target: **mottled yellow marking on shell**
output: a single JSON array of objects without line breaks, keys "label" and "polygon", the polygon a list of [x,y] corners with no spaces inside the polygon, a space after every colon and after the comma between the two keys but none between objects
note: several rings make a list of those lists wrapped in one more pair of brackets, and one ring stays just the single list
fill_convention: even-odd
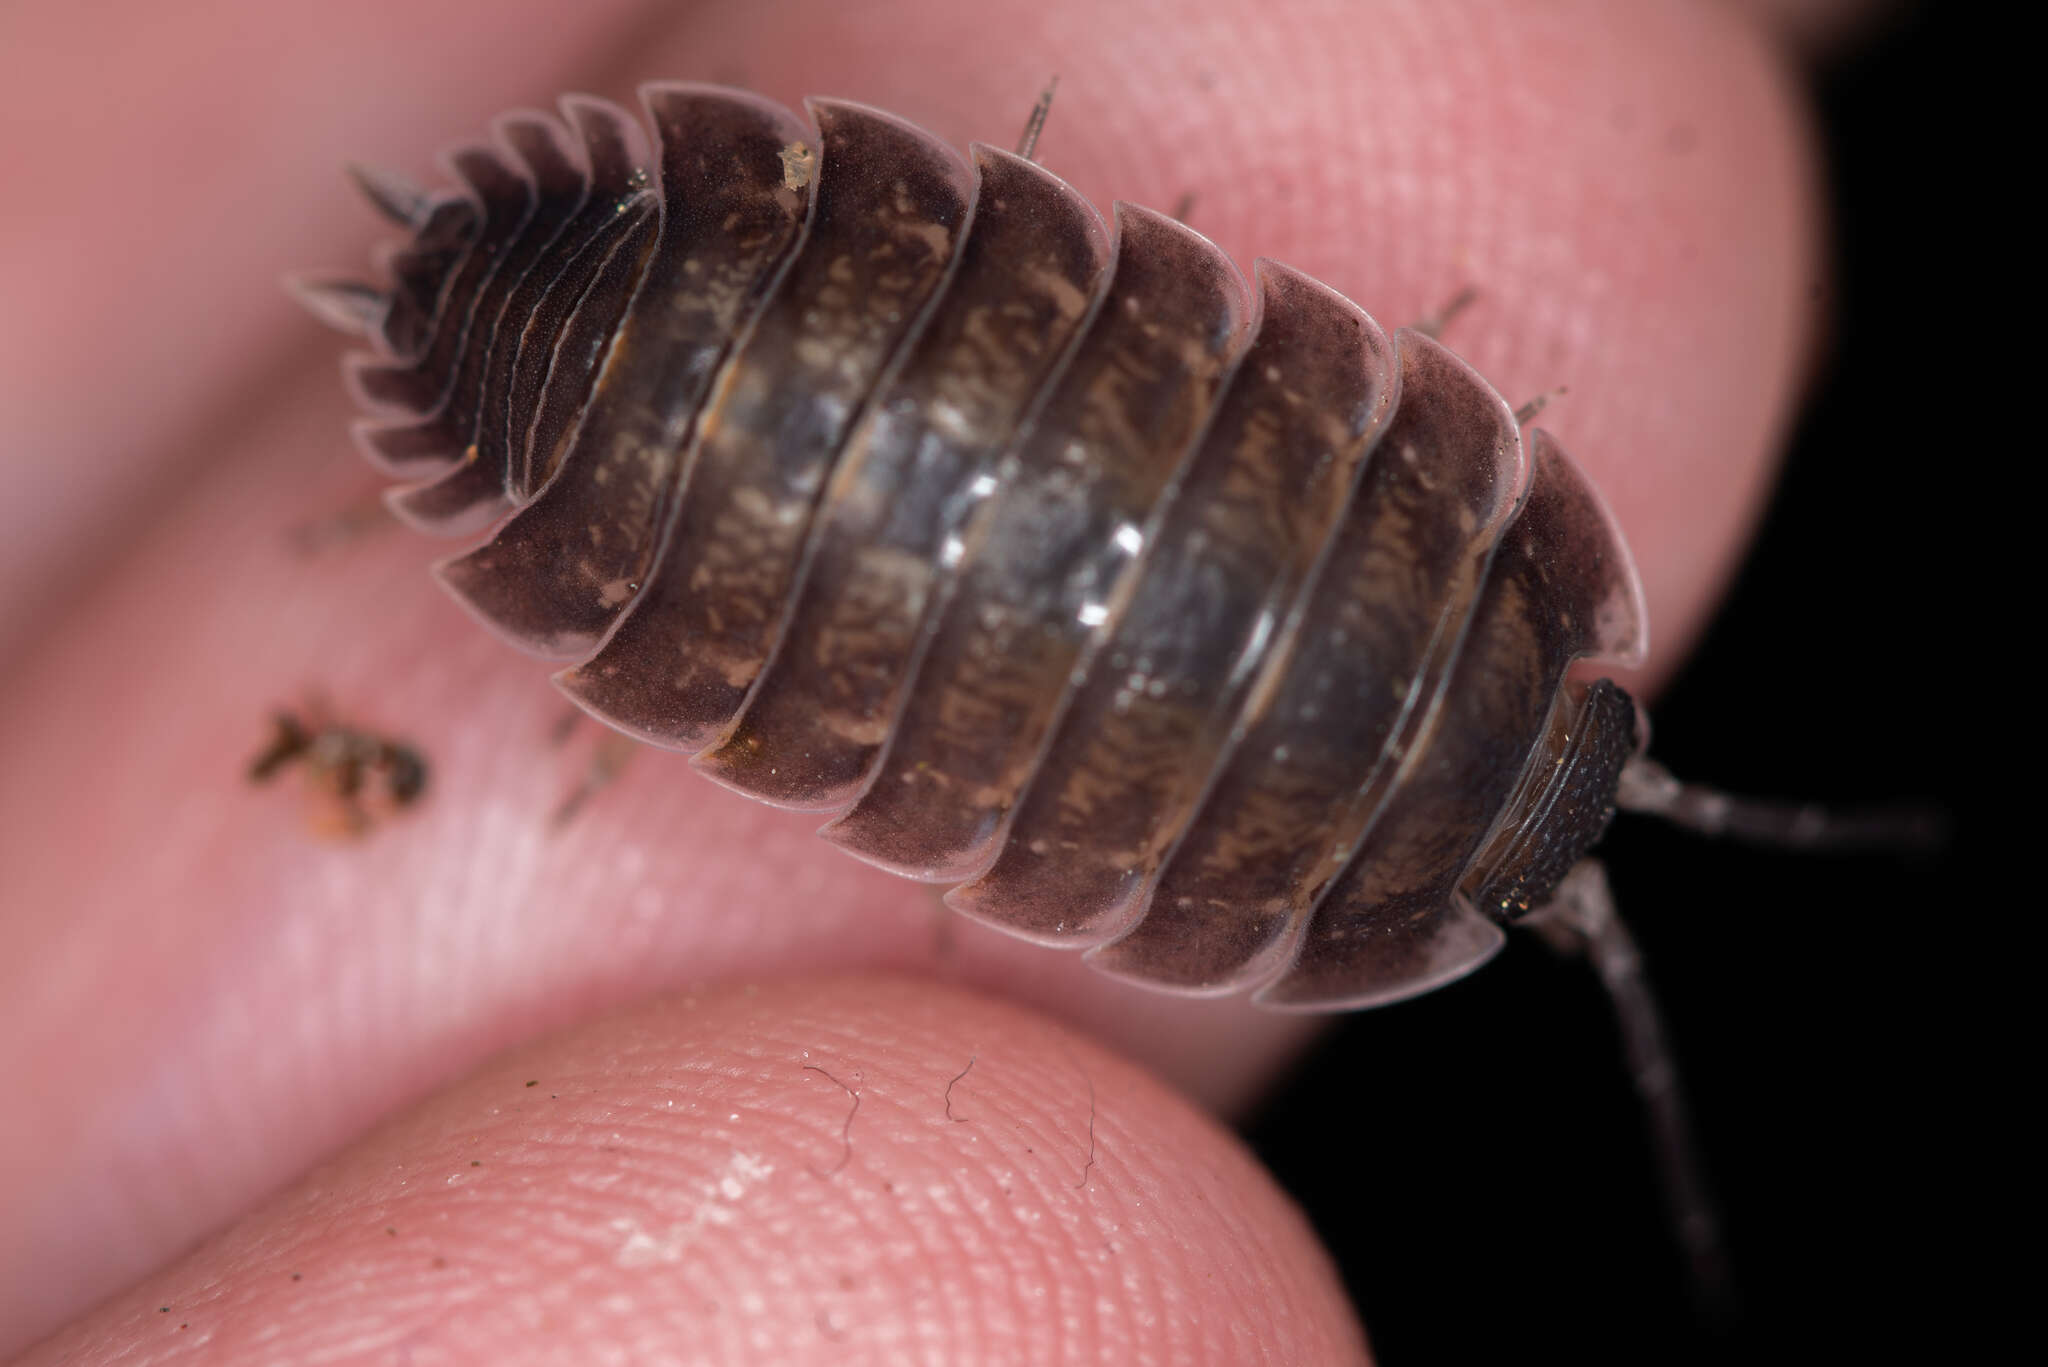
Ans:
[{"label": "mottled yellow marking on shell", "polygon": [[783,165],[783,181],[785,188],[792,191],[801,190],[810,184],[815,174],[817,162],[816,152],[802,141],[793,141],[783,147],[779,155]]}]

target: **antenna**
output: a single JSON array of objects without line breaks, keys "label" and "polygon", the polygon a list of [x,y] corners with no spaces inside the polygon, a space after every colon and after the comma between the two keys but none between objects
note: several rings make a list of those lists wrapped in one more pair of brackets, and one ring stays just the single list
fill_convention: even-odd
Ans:
[{"label": "antenna", "polygon": [[1679,826],[1709,836],[1724,836],[1760,844],[1809,850],[1890,849],[1904,851],[1928,851],[1945,844],[1947,823],[1943,815],[1930,809],[1913,807],[1867,808],[1832,811],[1819,804],[1779,802],[1735,796],[1707,786],[1679,780],[1660,763],[1639,754],[1622,766],[1614,801],[1623,810],[1657,816]]}]

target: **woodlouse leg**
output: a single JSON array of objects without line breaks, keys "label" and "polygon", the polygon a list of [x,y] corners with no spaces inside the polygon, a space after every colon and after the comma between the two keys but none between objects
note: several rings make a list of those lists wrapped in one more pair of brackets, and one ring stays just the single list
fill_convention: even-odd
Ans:
[{"label": "woodlouse leg", "polygon": [[1669,1216],[1688,1265],[1691,1286],[1700,1312],[1711,1321],[1724,1320],[1734,1307],[1720,1223],[1699,1157],[1676,1066],[1638,948],[1620,919],[1602,865],[1591,859],[1579,862],[1559,886],[1551,900],[1519,923],[1537,929],[1557,947],[1584,954],[1603,982],[1615,1014],[1629,1070],[1650,1131]]},{"label": "woodlouse leg", "polygon": [[1035,149],[1044,127],[1058,83],[1058,77],[1054,75],[1038,98],[1028,119],[1017,149],[1017,155],[1027,161],[1035,161]]},{"label": "woodlouse leg", "polygon": [[1437,340],[1452,321],[1469,307],[1479,296],[1476,287],[1468,285],[1460,290],[1435,312],[1410,326],[1409,330]]},{"label": "woodlouse leg", "polygon": [[1525,427],[1546,409],[1552,400],[1563,397],[1569,390],[1563,386],[1559,386],[1532,397],[1515,410],[1515,416],[1518,423]]},{"label": "woodlouse leg", "polygon": [[566,827],[598,793],[615,781],[642,747],[638,741],[606,728],[599,735],[591,751],[583,777],[555,808],[550,824],[555,831]]},{"label": "woodlouse leg", "polygon": [[566,743],[579,728],[581,723],[588,714],[581,708],[572,705],[566,708],[548,728],[548,742],[550,746],[558,748]]}]

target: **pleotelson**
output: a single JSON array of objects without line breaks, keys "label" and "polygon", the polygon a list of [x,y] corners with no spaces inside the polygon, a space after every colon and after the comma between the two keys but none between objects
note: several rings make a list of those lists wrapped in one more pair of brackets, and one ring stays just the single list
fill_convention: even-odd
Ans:
[{"label": "pleotelson", "polygon": [[486,540],[437,569],[475,616],[527,651],[573,662],[556,680],[586,710],[757,799],[835,814],[821,834],[865,860],[952,888],[953,907],[1033,940],[1084,948],[1104,970],[1175,991],[1255,991],[1263,1004],[1296,1009],[1370,1005],[1423,991],[1481,964],[1604,828],[1619,767],[1636,748],[1633,706],[1613,685],[1567,679],[1574,659],[1640,660],[1645,632],[1636,571],[1608,513],[1569,458],[1449,351],[1412,330],[1388,335],[1358,307],[1299,272],[1261,260],[1252,285],[1203,237],[1163,215],[1119,203],[1112,228],[1071,188],[1030,160],[978,144],[966,160],[921,130],[862,105],[814,99],[808,118],[735,90],[672,83],[643,91],[654,140],[619,108],[587,97],[497,121],[493,141],[450,154],[456,188],[427,195],[370,186],[413,236],[384,259],[389,288],[355,301],[377,351],[348,361],[369,458],[408,482],[389,501],[413,525]]}]

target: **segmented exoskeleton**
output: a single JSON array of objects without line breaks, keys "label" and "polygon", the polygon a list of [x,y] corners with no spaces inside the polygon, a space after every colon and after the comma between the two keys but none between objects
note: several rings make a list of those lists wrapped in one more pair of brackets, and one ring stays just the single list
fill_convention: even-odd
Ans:
[{"label": "segmented exoskeleton", "polygon": [[1449,352],[1416,331],[1388,335],[1356,306],[1293,270],[1261,261],[1250,289],[1220,250],[1173,219],[1119,204],[1112,233],[1077,192],[1025,157],[977,145],[968,161],[903,121],[851,103],[811,101],[811,123],[750,94],[664,84],[645,92],[656,147],[613,105],[572,98],[566,121],[520,113],[448,159],[460,189],[429,195],[374,177],[372,192],[415,236],[388,261],[392,288],[313,287],[380,344],[349,367],[358,397],[392,416],[358,428],[371,459],[414,482],[390,498],[406,521],[454,535],[496,529],[438,573],[475,615],[530,651],[579,661],[556,678],[583,707],[637,738],[689,752],[713,779],[778,805],[836,812],[825,838],[907,876],[954,884],[952,906],[1032,939],[1081,946],[1109,972],[1186,991],[1257,989],[1261,1002],[1292,1007],[1360,1006],[1413,994],[1473,968],[1501,943],[1500,923],[1542,901],[1605,825],[1637,725],[1621,690],[1566,681],[1575,658],[1640,659],[1644,618],[1632,561],[1595,493],[1562,451]]},{"label": "segmented exoskeleton", "polygon": [[870,863],[952,887],[950,905],[1024,937],[1087,949],[1098,968],[1150,985],[1302,1010],[1374,1005],[1425,991],[1482,964],[1529,911],[1589,949],[1614,995],[1701,1283],[1712,1282],[1715,1244],[1640,968],[1587,852],[1619,803],[1699,827],[1811,844],[1879,839],[1901,826],[1742,803],[1679,783],[1641,755],[1639,719],[1625,692],[1570,673],[1575,660],[1638,663],[1646,650],[1642,591],[1617,527],[1572,461],[1468,367],[1421,331],[1386,333],[1358,307],[1298,272],[1261,260],[1250,287],[1218,248],[1171,218],[1119,203],[1112,231],[1075,191],[1028,158],[977,144],[967,160],[903,121],[851,102],[811,100],[808,121],[755,95],[668,83],[642,92],[655,140],[613,104],[572,96],[557,118],[516,113],[446,159],[458,188],[428,194],[386,174],[357,173],[376,204],[412,234],[384,262],[388,284],[297,281],[316,313],[373,341],[348,367],[366,453],[405,484],[388,501],[419,528],[486,539],[437,570],[476,617],[530,652],[573,661],[555,680],[581,706],[633,737],[687,753],[716,781],[778,805],[836,813],[822,834]]}]

